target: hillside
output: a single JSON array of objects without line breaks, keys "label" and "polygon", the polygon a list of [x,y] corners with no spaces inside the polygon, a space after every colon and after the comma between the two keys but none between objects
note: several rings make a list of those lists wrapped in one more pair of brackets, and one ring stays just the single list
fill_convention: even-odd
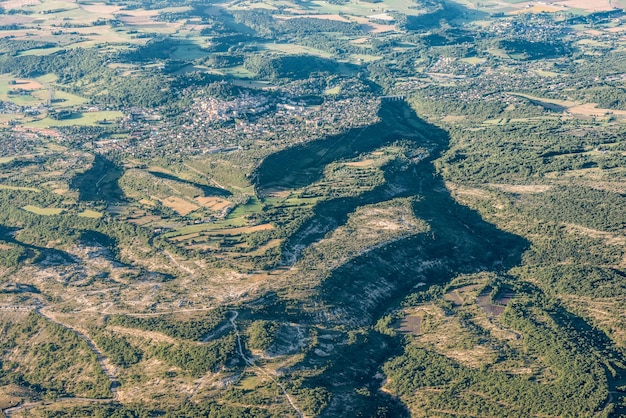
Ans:
[{"label": "hillside", "polygon": [[626,185],[624,13],[619,2],[421,1],[199,2],[112,0],[105,2],[36,0],[0,3],[0,410],[6,417],[267,417],[626,416],[626,324],[622,318],[626,296]]}]

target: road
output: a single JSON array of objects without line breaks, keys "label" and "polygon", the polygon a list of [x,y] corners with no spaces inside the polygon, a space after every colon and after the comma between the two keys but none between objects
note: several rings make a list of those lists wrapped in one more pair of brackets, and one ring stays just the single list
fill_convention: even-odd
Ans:
[{"label": "road", "polygon": [[107,358],[89,337],[77,329],[59,321],[50,313],[44,309],[39,309],[38,312],[48,320],[61,326],[72,332],[85,342],[94,353],[103,372],[108,378],[110,382],[110,389],[113,395],[113,400],[117,399],[117,388],[119,384],[116,373],[116,368],[107,363]]},{"label": "road", "polygon": [[241,342],[241,338],[235,321],[238,316],[238,311],[232,311],[233,314],[229,320],[235,332],[237,340],[237,351],[240,356],[244,361],[247,364],[256,370],[261,374],[267,377],[275,383],[281,390],[286,397],[288,401],[300,418],[304,418],[305,416],[297,406],[282,384],[273,376],[262,368],[256,364],[254,359],[246,356],[243,350],[243,346]]},{"label": "road", "polygon": [[110,381],[110,390],[113,397],[100,399],[94,398],[72,397],[65,397],[59,398],[53,401],[48,400],[35,402],[27,402],[20,405],[2,410],[2,411],[7,418],[11,418],[12,415],[21,410],[25,410],[44,405],[49,405],[56,402],[69,401],[77,401],[99,403],[107,403],[117,400],[117,389],[119,385],[115,368],[106,363],[107,358],[104,355],[93,342],[93,341],[80,331],[70,326],[59,321],[50,313],[38,306],[34,309],[41,315],[50,321],[63,327],[72,332],[85,342],[95,354],[98,362],[103,372]]}]

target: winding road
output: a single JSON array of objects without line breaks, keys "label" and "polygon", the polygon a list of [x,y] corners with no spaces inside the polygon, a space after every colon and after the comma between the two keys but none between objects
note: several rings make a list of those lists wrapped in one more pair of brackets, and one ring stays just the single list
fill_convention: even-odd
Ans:
[{"label": "winding road", "polygon": [[285,388],[276,378],[259,366],[256,363],[253,358],[247,357],[244,353],[240,335],[235,321],[238,316],[238,311],[231,311],[233,314],[229,320],[235,332],[237,340],[237,351],[240,356],[244,361],[245,363],[273,381],[281,390],[287,399],[291,406],[293,408],[300,418],[304,418],[305,416],[302,412],[297,406]]},{"label": "winding road", "polygon": [[106,398],[63,397],[57,399],[53,401],[45,400],[34,402],[28,402],[2,410],[2,412],[7,418],[11,418],[13,414],[21,410],[27,410],[38,406],[49,405],[56,402],[71,401],[77,401],[95,403],[108,403],[117,400],[118,395],[117,390],[119,384],[116,373],[116,369],[106,362],[107,358],[98,348],[93,341],[80,331],[72,327],[57,320],[53,315],[41,308],[34,309],[49,321],[61,326],[70,331],[83,340],[94,353],[103,372],[109,380],[112,397]]}]

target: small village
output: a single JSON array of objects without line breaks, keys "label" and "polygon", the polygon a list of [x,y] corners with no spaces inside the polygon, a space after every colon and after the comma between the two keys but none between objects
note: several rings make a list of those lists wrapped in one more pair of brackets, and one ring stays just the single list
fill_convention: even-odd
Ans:
[{"label": "small village", "polygon": [[273,101],[263,96],[247,96],[228,101],[222,101],[211,97],[196,100],[189,110],[184,125],[173,122],[137,118],[122,121],[120,128],[143,135],[136,140],[121,140],[114,146],[142,157],[174,155],[192,155],[224,152],[256,145],[263,147],[280,147],[340,133],[353,127],[364,126],[376,121],[378,101],[374,99],[360,98],[350,98],[339,100],[329,100],[318,106],[306,106],[293,100]]}]

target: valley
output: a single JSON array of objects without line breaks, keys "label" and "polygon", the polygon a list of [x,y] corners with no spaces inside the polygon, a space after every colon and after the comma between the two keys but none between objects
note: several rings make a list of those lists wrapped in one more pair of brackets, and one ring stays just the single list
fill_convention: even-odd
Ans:
[{"label": "valley", "polygon": [[625,13],[620,2],[558,2],[401,0],[359,1],[111,1],[29,0],[0,2],[0,409],[6,417],[332,417],[567,416],[616,417],[626,415],[625,232]]}]

